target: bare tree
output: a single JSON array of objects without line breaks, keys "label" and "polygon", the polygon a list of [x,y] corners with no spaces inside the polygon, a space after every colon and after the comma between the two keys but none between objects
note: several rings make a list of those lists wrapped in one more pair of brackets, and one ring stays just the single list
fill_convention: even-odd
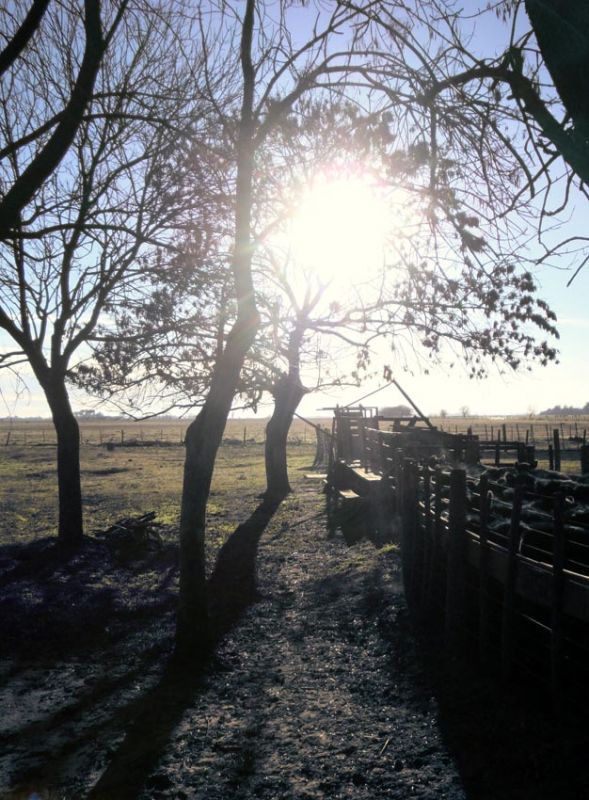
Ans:
[{"label": "bare tree", "polygon": [[[147,250],[170,245],[178,208],[186,199],[165,189],[169,150],[180,137],[190,135],[195,121],[191,73],[181,69],[171,47],[173,36],[169,16],[141,7],[122,13],[127,3],[115,7],[105,35],[110,44],[109,57],[100,65],[93,92],[80,116],[66,151],[18,212],[5,230],[0,251],[0,324],[15,342],[14,350],[2,354],[0,366],[14,368],[27,361],[47,398],[56,430],[59,497],[59,537],[63,542],[78,543],[83,533],[79,454],[79,432],[66,387],[84,358],[84,346],[116,293],[131,294],[141,281]],[[61,129],[63,91],[76,81],[77,63],[87,58],[79,27],[86,20],[75,6],[64,8],[56,5],[44,15],[42,35],[29,44],[19,70],[2,83],[2,112],[0,130],[5,143],[0,162],[4,184],[32,186],[28,168],[37,161],[38,154],[22,169],[31,150],[42,154]],[[43,130],[50,138],[43,146]]]},{"label": "bare tree", "polygon": [[[486,215],[501,223],[517,207],[528,217],[527,232],[536,234],[540,251],[533,260],[551,262],[560,255],[566,256],[568,268],[576,268],[572,280],[588,259],[588,237],[554,230],[554,223],[571,200],[574,183],[585,196],[589,173],[589,142],[587,130],[586,86],[589,63],[586,29],[588,12],[584,3],[567,4],[556,0],[507,0],[466,11],[458,4],[436,0],[399,1],[391,5],[383,4],[364,13],[371,34],[377,36],[380,54],[389,51],[371,80],[388,94],[391,113],[407,107],[408,98],[416,98],[409,116],[431,167],[431,199],[440,198],[439,179],[449,168],[464,186],[476,178],[488,196]],[[488,18],[495,13],[503,17],[506,43],[498,55],[487,55],[483,42]],[[524,6],[532,28],[525,26]],[[477,155],[465,162],[467,152]],[[473,215],[482,215],[479,207]]]},{"label": "bare tree", "polygon": [[[101,0],[84,0],[82,13],[76,15],[80,27],[84,30],[82,49],[77,48],[80,58],[70,65],[75,71],[56,96],[59,107],[44,107],[45,116],[40,109],[25,113],[32,101],[22,74],[35,75],[34,68],[41,65],[35,57],[49,42],[43,27],[52,24],[51,15],[46,12],[51,0],[33,2],[28,14],[21,21],[13,19],[4,11],[5,30],[10,30],[5,47],[0,56],[0,73],[2,77],[4,94],[25,101],[25,107],[20,109],[25,124],[12,128],[13,136],[5,141],[1,154],[2,160],[18,161],[18,171],[10,170],[2,175],[5,182],[0,205],[0,240],[20,225],[20,215],[62,160],[73,142],[93,92],[96,79],[104,54],[121,21],[129,1],[123,0],[116,6],[111,19],[101,19]],[[53,21],[59,13],[57,3],[53,3]],[[68,94],[66,87],[72,87]]]},{"label": "bare tree", "polygon": [[[505,360],[513,368],[530,356],[546,362],[556,354],[547,342],[536,343],[526,326],[530,325],[549,334],[555,333],[554,318],[547,305],[536,298],[534,280],[517,254],[521,238],[514,211],[527,209],[516,188],[519,174],[530,168],[498,124],[496,114],[512,121],[517,112],[509,105],[488,108],[487,76],[480,78],[481,93],[469,106],[455,96],[469,81],[458,50],[427,49],[412,25],[419,23],[427,38],[431,26],[410,14],[406,24],[398,12],[408,13],[409,4],[400,2],[382,8],[376,19],[372,8],[339,7],[329,19],[323,11],[305,44],[295,47],[288,33],[288,7],[269,8],[257,0],[248,0],[243,14],[227,3],[200,18],[207,96],[216,128],[222,131],[211,150],[225,162],[222,170],[234,218],[227,280],[221,280],[227,316],[214,314],[214,333],[195,370],[207,363],[201,411],[188,430],[181,519],[181,575],[176,649],[180,655],[195,655],[207,634],[205,578],[205,513],[214,463],[232,401],[240,386],[242,368],[260,325],[260,312],[254,291],[253,256],[269,218],[261,188],[274,178],[281,147],[276,148],[275,132],[298,133],[301,119],[317,112],[306,100],[309,93],[345,92],[353,81],[360,84],[370,117],[391,133],[393,142],[384,172],[388,179],[400,175],[409,176],[408,195],[417,198],[428,237],[404,237],[393,266],[402,277],[385,295],[370,324],[375,336],[395,333],[395,348],[405,335],[411,350],[438,355],[446,341],[462,352],[473,352],[472,373],[484,373],[483,356]],[[318,333],[356,323],[344,313],[316,323]],[[299,369],[294,353],[302,332],[295,321],[290,360],[295,380]],[[352,38],[340,50],[332,42],[332,33],[342,30]],[[383,42],[366,44],[377,22]],[[240,54],[237,63],[227,57],[232,51]],[[345,75],[348,79],[335,85],[335,79]]]},{"label": "bare tree", "polygon": [[[220,8],[217,23],[232,27],[219,52],[227,65],[227,53],[239,52],[238,71],[224,82],[222,99],[217,95],[219,117],[233,145],[235,223],[231,264],[232,288],[236,311],[235,320],[215,361],[207,394],[199,414],[187,431],[180,529],[181,549],[179,605],[177,623],[176,649],[179,656],[190,657],[198,654],[207,635],[207,610],[205,580],[205,527],[206,507],[215,460],[245,358],[255,338],[260,319],[255,297],[252,266],[255,243],[253,210],[258,170],[263,169],[264,146],[273,130],[286,122],[308,92],[329,88],[335,77],[350,73],[354,68],[354,54],[342,38],[334,43],[336,31],[345,33],[353,15],[338,6],[332,13],[318,12],[316,24],[303,44],[296,44],[289,32],[289,5],[281,3],[275,6],[266,5],[260,0],[247,0],[243,13],[229,3]],[[236,79],[241,85],[239,94],[235,93]],[[205,40],[207,52],[213,52]]]}]

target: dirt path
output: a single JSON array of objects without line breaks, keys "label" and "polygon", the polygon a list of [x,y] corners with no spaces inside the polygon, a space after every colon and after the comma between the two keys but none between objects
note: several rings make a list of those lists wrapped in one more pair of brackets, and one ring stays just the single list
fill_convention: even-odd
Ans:
[{"label": "dirt path", "polygon": [[[258,509],[225,541],[209,583],[218,648],[202,670],[180,675],[165,669],[172,642],[176,578],[175,530],[163,531],[163,545],[130,563],[116,558],[101,544],[90,540],[84,553],[73,562],[52,561],[46,546],[0,552],[1,612],[5,621],[0,676],[0,797],[23,800],[131,800],[233,800],[315,800],[321,798],[407,798],[493,800],[582,797],[588,770],[578,768],[588,737],[572,740],[561,737],[546,715],[535,716],[509,699],[501,711],[487,681],[438,680],[417,650],[402,592],[399,554],[393,546],[377,548],[365,538],[348,547],[340,530],[330,531],[316,482],[307,482],[277,509]],[[563,773],[575,778],[563,785]]]},{"label": "dirt path", "polygon": [[[435,701],[420,696],[420,688],[391,654],[390,631],[405,627],[397,554],[389,550],[377,550],[367,541],[348,549],[340,534],[329,540],[314,486],[295,501],[307,520],[281,529],[286,520],[276,519],[260,544],[258,581],[264,595],[221,646],[218,654],[227,672],[209,679],[203,698],[207,711],[183,721],[186,738],[167,753],[159,775],[168,777],[173,797],[180,783],[187,797],[234,798],[463,798],[458,777],[445,750],[436,726]],[[177,768],[178,760],[186,766],[184,771]]]},{"label": "dirt path", "polygon": [[[44,566],[39,572],[12,559],[20,572],[3,597],[11,612],[8,654],[4,659],[0,698],[4,713],[0,727],[1,797],[72,798],[288,798],[463,797],[459,779],[437,731],[435,700],[424,695],[417,668],[402,662],[412,659],[409,633],[400,583],[398,555],[393,548],[378,549],[366,540],[348,548],[339,531],[330,536],[317,483],[307,483],[270,518],[253,517],[228,540],[211,580],[214,618],[220,633],[216,654],[203,673],[179,679],[164,672],[172,635],[174,583],[170,578],[173,546],[144,560],[131,576],[123,567],[112,569],[105,552],[93,544],[82,566],[51,569],[43,552],[35,555]],[[35,603],[39,617],[33,626]]]}]

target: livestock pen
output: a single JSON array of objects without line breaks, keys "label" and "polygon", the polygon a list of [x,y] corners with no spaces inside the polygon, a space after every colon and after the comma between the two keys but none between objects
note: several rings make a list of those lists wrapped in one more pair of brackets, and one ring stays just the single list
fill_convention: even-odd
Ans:
[{"label": "livestock pen", "polygon": [[513,454],[520,459],[506,466],[482,465],[480,442],[476,435],[441,432],[427,421],[407,420],[395,423],[396,430],[380,430],[383,421],[373,409],[336,409],[333,431],[333,444],[327,490],[332,506],[342,513],[359,504],[366,506],[374,524],[385,536],[392,524],[400,534],[407,601],[417,617],[441,630],[448,648],[471,644],[484,664],[495,663],[505,678],[518,671],[550,681],[555,699],[559,703],[565,684],[582,686],[589,657],[589,503],[589,474],[567,475],[551,470],[538,469],[529,444],[517,443]]}]

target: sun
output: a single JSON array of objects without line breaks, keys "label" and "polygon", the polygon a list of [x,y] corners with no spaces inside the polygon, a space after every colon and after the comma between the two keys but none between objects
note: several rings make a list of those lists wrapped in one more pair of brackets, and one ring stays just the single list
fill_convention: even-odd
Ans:
[{"label": "sun", "polygon": [[298,267],[307,274],[315,274],[322,283],[357,283],[378,272],[383,263],[387,232],[390,222],[387,205],[374,182],[369,176],[343,176],[333,177],[320,173],[313,180],[302,196],[300,204],[291,224],[289,238],[291,255]]}]

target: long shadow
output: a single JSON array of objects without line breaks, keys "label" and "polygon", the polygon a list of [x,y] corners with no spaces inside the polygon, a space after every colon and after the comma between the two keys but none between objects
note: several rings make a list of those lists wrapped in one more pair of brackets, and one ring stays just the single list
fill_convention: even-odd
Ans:
[{"label": "long shadow", "polygon": [[170,584],[176,571],[177,543],[160,544],[156,550],[140,549],[134,555],[131,574],[156,576],[158,604],[153,602],[153,594],[146,591],[130,592],[126,590],[126,569],[129,564],[103,542],[88,538],[77,551],[66,551],[53,540],[46,539],[23,545],[13,545],[0,548],[0,613],[3,620],[0,654],[13,658],[41,662],[45,659],[62,658],[114,644],[116,640],[116,628],[129,626],[128,618],[147,622],[158,615],[173,599]]},{"label": "long shadow", "polygon": [[[521,674],[510,685],[500,682],[489,667],[481,668],[472,656],[453,657],[449,655],[439,634],[417,623],[408,610],[400,586],[397,599],[381,583],[382,577],[371,573],[364,603],[365,617],[377,617],[380,636],[388,644],[389,668],[395,684],[395,695],[401,689],[408,705],[430,714],[430,698],[435,698],[438,710],[437,721],[442,739],[459,773],[465,796],[470,800],[551,800],[589,797],[589,721],[587,711],[587,697],[570,697],[558,715],[551,708],[550,687]],[[339,597],[341,586],[337,576],[331,575],[322,579],[316,590],[326,599]],[[390,613],[378,613],[397,604],[395,623],[391,625]]]},{"label": "long shadow", "polygon": [[192,668],[180,667],[171,661],[158,685],[139,700],[133,710],[133,723],[126,729],[124,740],[100,779],[88,796],[90,800],[110,800],[115,797],[124,800],[131,800],[140,794],[168,744],[172,734],[186,710],[195,700],[201,688],[215,646],[239,620],[244,612],[258,597],[256,585],[256,558],[259,539],[281,503],[264,501],[253,513],[247,521],[239,525],[220,550],[216,564],[208,582],[208,587],[211,640],[207,650]]},{"label": "long shadow", "polygon": [[212,636],[215,643],[230,630],[250,604],[259,598],[256,581],[256,564],[258,544],[262,534],[277,510],[281,501],[263,501],[245,522],[240,524],[220,549],[215,566],[208,581],[209,614]]}]

